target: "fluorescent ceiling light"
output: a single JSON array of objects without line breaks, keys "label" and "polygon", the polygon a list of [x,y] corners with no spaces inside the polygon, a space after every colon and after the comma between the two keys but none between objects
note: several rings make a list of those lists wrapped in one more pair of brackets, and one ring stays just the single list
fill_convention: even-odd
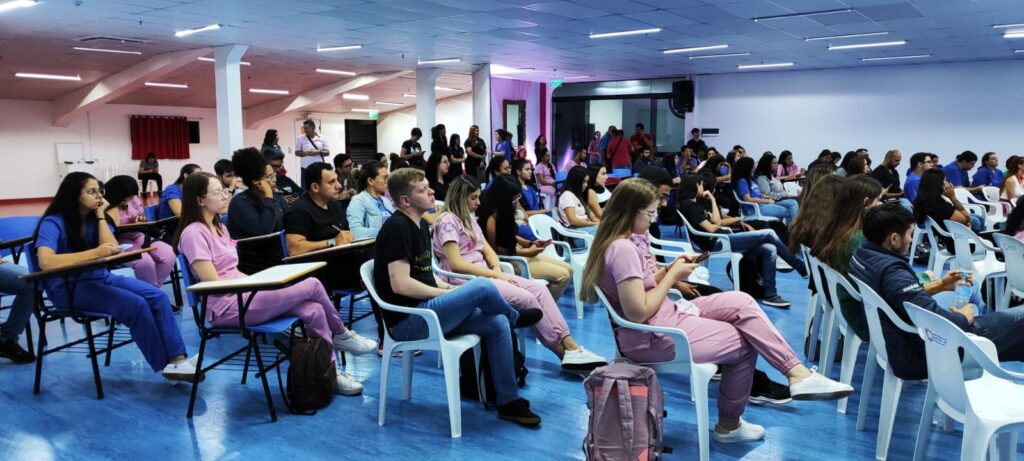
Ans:
[{"label": "fluorescent ceiling light", "polygon": [[591,75],[581,75],[579,76],[566,76],[561,79],[566,80],[572,80],[583,79],[587,79],[591,78]]},{"label": "fluorescent ceiling light", "polygon": [[1024,23],[1018,23],[1014,24],[1001,24],[993,25],[992,28],[997,29],[1003,28],[1024,27]]},{"label": "fluorescent ceiling light", "polygon": [[906,45],[906,40],[899,40],[897,41],[879,42],[858,44],[842,45],[829,45],[827,49],[831,51],[838,50],[868,48],[879,47],[893,46]]},{"label": "fluorescent ceiling light", "polygon": [[891,33],[887,31],[882,32],[878,32],[862,33],[853,34],[835,35],[830,36],[810,37],[804,39],[806,42],[824,40],[840,39],[872,36],[876,36],[887,35]]},{"label": "fluorescent ceiling light", "polygon": [[414,94],[404,93],[403,92],[402,97],[410,98],[414,98],[418,97]]},{"label": "fluorescent ceiling light", "polygon": [[320,52],[341,51],[346,50],[360,49],[364,45],[358,44],[353,44],[351,45],[347,45],[320,47],[318,44],[317,51]]},{"label": "fluorescent ceiling light", "polygon": [[[200,57],[196,59],[200,60],[198,61],[211,62],[215,62],[215,58],[205,57]],[[242,61],[240,61],[239,64],[245,66],[250,66],[251,64],[250,62]]]},{"label": "fluorescent ceiling light", "polygon": [[200,28],[182,30],[174,32],[176,37],[183,37],[191,35],[200,32],[216,30],[220,29],[221,25],[219,24],[211,24]]},{"label": "fluorescent ceiling light", "polygon": [[795,64],[791,62],[780,62],[778,63],[771,63],[739,65],[736,67],[741,70],[750,69],[777,68],[784,67],[789,67]]},{"label": "fluorescent ceiling light", "polygon": [[1024,49],[1020,49],[1022,50],[1015,50],[1014,53],[1024,53]]},{"label": "fluorescent ceiling light", "polygon": [[659,28],[650,28],[648,29],[644,29],[624,31],[615,32],[599,33],[592,33],[588,36],[592,39],[606,38],[622,36],[637,35],[653,33],[659,32],[663,29]]},{"label": "fluorescent ceiling light", "polygon": [[535,68],[517,68],[506,66],[499,64],[491,64],[491,73],[495,75],[502,75],[515,74],[535,71]]},{"label": "fluorescent ceiling light", "polygon": [[343,99],[349,100],[353,100],[364,101],[369,100],[369,96],[367,95],[347,93],[344,93],[342,96]]},{"label": "fluorescent ceiling light", "polygon": [[698,47],[682,48],[669,49],[663,50],[663,54],[668,54],[683,53],[703,51],[728,48],[730,46],[727,44],[721,44],[723,45],[702,46]]},{"label": "fluorescent ceiling light", "polygon": [[798,17],[805,17],[830,14],[852,12],[853,8],[846,8],[842,9],[838,9],[817,11],[800,13],[794,13],[753,18],[754,22]]},{"label": "fluorescent ceiling light", "polygon": [[442,59],[426,60],[418,60],[417,63],[418,65],[431,64],[436,64],[451,63],[460,62],[462,58],[440,58]]},{"label": "fluorescent ceiling light", "polygon": [[112,53],[121,54],[127,54],[140,55],[143,53],[136,51],[117,50],[109,49],[96,48],[80,47],[73,47],[74,50],[96,52]]},{"label": "fluorescent ceiling light", "polygon": [[861,58],[862,62],[874,61],[895,60],[910,59],[927,58],[932,56],[929,54],[925,54],[921,55],[912,55],[900,56],[878,57]]},{"label": "fluorescent ceiling light", "polygon": [[1009,31],[1004,34],[1003,37],[1009,39],[1024,38],[1024,31]]},{"label": "fluorescent ceiling light", "polygon": [[15,0],[0,4],[0,13],[19,8],[35,6],[38,2],[34,0]]},{"label": "fluorescent ceiling light", "polygon": [[743,56],[747,56],[752,53],[746,52],[741,53],[718,54],[710,55],[701,55],[689,56],[689,59],[696,59],[717,58],[730,57]]},{"label": "fluorescent ceiling light", "polygon": [[435,90],[440,91],[447,91],[454,92],[463,91],[461,90],[462,89],[439,86],[435,86]]},{"label": "fluorescent ceiling light", "polygon": [[401,106],[405,104],[392,102],[382,101],[376,101],[375,104],[380,105],[397,106]]},{"label": "fluorescent ceiling light", "polygon": [[320,73],[336,75],[349,76],[353,76],[358,75],[353,72],[337,70],[317,68],[316,72]]},{"label": "fluorescent ceiling light", "polygon": [[145,86],[167,88],[172,88],[185,89],[189,88],[188,84],[161,83],[155,82],[145,82],[144,84]]},{"label": "fluorescent ceiling light", "polygon": [[350,112],[367,113],[379,113],[379,111],[374,109],[355,108],[350,110],[352,111]]},{"label": "fluorescent ceiling light", "polygon": [[286,90],[262,89],[254,88],[250,88],[249,91],[251,93],[265,94],[288,95],[290,91]]},{"label": "fluorescent ceiling light", "polygon": [[79,75],[61,75],[49,74],[31,73],[19,72],[14,75],[20,78],[46,79],[53,80],[78,81],[82,81]]}]

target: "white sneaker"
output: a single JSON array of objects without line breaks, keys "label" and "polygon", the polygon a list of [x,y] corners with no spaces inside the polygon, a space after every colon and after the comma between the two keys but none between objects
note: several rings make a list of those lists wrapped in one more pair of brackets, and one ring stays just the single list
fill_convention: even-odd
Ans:
[{"label": "white sneaker", "polygon": [[203,377],[202,373],[197,373],[195,362],[194,358],[168,364],[162,371],[162,375],[168,380],[172,382],[179,381],[192,382],[197,380],[202,381]]},{"label": "white sneaker", "polygon": [[596,354],[580,346],[574,350],[565,350],[561,362],[561,368],[568,370],[590,370],[597,367],[602,366],[607,364],[607,360],[603,357]]},{"label": "white sneaker", "polygon": [[355,355],[360,355],[372,352],[377,348],[377,342],[368,338],[362,336],[349,329],[346,333],[342,334],[334,335],[333,340],[333,345],[337,351],[349,352]]},{"label": "white sneaker", "polygon": [[351,396],[360,395],[363,391],[363,385],[359,382],[355,380],[346,372],[339,371],[337,374],[337,380],[335,390],[336,394],[347,396]]},{"label": "white sneaker", "polygon": [[795,400],[837,400],[849,396],[854,390],[852,386],[835,381],[816,372],[816,367],[811,368],[812,375],[806,378],[800,382],[789,386],[791,397]]},{"label": "white sneaker", "polygon": [[762,426],[746,422],[741,417],[739,425],[736,429],[726,433],[719,433],[716,429],[714,432],[714,438],[717,443],[742,443],[762,440],[765,435],[765,428]]}]

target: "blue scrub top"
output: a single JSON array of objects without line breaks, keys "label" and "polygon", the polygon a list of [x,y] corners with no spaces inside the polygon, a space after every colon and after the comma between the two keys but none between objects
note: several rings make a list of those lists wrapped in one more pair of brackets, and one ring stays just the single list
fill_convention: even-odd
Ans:
[{"label": "blue scrub top", "polygon": [[529,186],[522,188],[522,196],[527,206],[523,208],[527,211],[533,211],[542,209],[541,196],[538,190],[533,187]]},{"label": "blue scrub top", "polygon": [[[62,217],[55,215],[50,215],[43,218],[40,223],[39,230],[35,243],[36,248],[46,247],[59,254],[73,253],[77,251],[72,249],[68,241],[66,228]],[[97,220],[90,215],[86,220],[84,240],[87,249],[98,247],[98,229]],[[43,287],[51,298],[56,297],[63,300],[64,295],[54,295],[54,293],[63,293],[64,287],[64,280],[60,278],[53,278],[42,281]],[[80,274],[79,280],[91,278],[104,278],[110,273],[105,267]],[[106,223],[113,233],[113,227]]]},{"label": "blue scrub top", "polygon": [[736,187],[736,193],[742,201],[745,195],[749,195],[753,198],[763,198],[760,190],[756,183],[755,184],[744,178],[738,180]]},{"label": "blue scrub top", "polygon": [[157,213],[157,219],[160,220],[172,217],[174,216],[173,211],[169,208],[168,201],[172,199],[181,200],[182,194],[181,186],[178,184],[171,184],[165,188],[163,193],[161,196]]}]

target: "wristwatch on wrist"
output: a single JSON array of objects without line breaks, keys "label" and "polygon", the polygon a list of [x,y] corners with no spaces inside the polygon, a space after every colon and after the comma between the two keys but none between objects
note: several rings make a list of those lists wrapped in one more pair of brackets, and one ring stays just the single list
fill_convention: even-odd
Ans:
[{"label": "wristwatch on wrist", "polygon": [[328,239],[326,240],[325,240],[327,248],[331,248],[335,246],[335,241],[332,239]]}]

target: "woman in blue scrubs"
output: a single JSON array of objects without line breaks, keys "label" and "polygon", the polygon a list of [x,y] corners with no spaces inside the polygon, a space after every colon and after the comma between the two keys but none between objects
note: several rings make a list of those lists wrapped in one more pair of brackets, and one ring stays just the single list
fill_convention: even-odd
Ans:
[{"label": "woman in blue scrubs", "polygon": [[[193,381],[197,375],[194,362],[187,359],[186,350],[167,295],[153,285],[136,279],[113,275],[105,267],[78,275],[73,287],[73,301],[75,310],[111,314],[116,321],[127,326],[133,339],[154,371],[161,371],[164,377],[172,381]],[[113,255],[120,252],[111,224],[105,219],[105,212],[109,206],[98,181],[89,173],[73,172],[64,178],[53,200],[46,210],[36,231],[35,242],[37,265],[42,270],[57,269],[94,259]],[[59,277],[43,280],[43,288],[57,309],[64,310],[70,309],[65,279]]]}]

